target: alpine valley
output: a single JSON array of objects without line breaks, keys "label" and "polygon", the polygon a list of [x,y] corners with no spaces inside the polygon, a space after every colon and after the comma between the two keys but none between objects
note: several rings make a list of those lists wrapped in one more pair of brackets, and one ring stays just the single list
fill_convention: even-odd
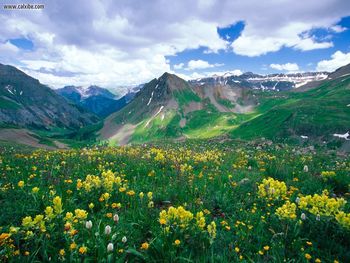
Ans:
[{"label": "alpine valley", "polygon": [[96,86],[83,87],[67,86],[56,90],[52,90],[38,81],[12,66],[0,65],[0,137],[3,143],[13,142],[36,147],[52,148],[101,143],[122,145],[132,143],[154,142],[159,140],[180,141],[191,139],[239,140],[266,139],[282,142],[304,143],[309,142],[334,145],[347,149],[350,123],[350,65],[345,66],[332,73],[318,72],[260,75],[249,72],[239,75],[228,72],[224,74],[186,81],[173,74],[167,73],[143,85],[133,88],[125,95],[118,97],[107,89]]}]

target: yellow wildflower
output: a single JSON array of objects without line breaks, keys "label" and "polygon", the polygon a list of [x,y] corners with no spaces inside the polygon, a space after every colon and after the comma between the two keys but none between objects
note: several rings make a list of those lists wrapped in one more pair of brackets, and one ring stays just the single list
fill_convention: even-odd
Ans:
[{"label": "yellow wildflower", "polygon": [[79,248],[79,253],[82,254],[86,254],[87,250],[87,247],[83,246]]},{"label": "yellow wildflower", "polygon": [[277,208],[276,213],[277,216],[282,219],[292,219],[292,220],[296,219],[296,204],[294,203],[289,202],[291,201],[286,201],[281,207]]},{"label": "yellow wildflower", "polygon": [[32,189],[32,193],[35,193],[33,194],[38,193],[39,189],[39,187],[33,187]]},{"label": "yellow wildflower", "polygon": [[207,232],[208,230],[209,236],[213,239],[215,239],[216,235],[216,224],[213,220],[207,227]]},{"label": "yellow wildflower", "polygon": [[75,217],[80,220],[82,220],[86,219],[88,214],[85,210],[81,209],[75,209]]},{"label": "yellow wildflower", "polygon": [[57,196],[53,199],[53,208],[56,214],[60,214],[62,211],[62,202],[61,197]]},{"label": "yellow wildflower", "polygon": [[19,181],[18,183],[18,187],[23,188],[25,184],[24,181]]},{"label": "yellow wildflower", "polygon": [[70,250],[75,250],[77,246],[78,245],[74,242],[70,244]]},{"label": "yellow wildflower", "polygon": [[259,196],[263,198],[276,200],[278,199],[282,199],[286,197],[287,191],[287,187],[285,183],[281,181],[276,180],[270,177],[266,179],[263,179],[262,183],[258,186],[258,192]]},{"label": "yellow wildflower", "polygon": [[22,219],[22,226],[28,228],[33,226],[34,224],[34,223],[31,216],[28,216]]},{"label": "yellow wildflower", "polygon": [[145,243],[142,243],[141,248],[143,250],[147,250],[149,248],[149,244],[147,242],[143,242]]}]

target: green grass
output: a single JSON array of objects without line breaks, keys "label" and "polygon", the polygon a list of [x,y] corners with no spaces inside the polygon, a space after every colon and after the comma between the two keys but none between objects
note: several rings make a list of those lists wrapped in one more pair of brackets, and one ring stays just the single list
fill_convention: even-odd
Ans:
[{"label": "green grass", "polygon": [[344,133],[350,128],[350,108],[346,106],[350,103],[349,92],[349,88],[350,78],[339,82],[339,80],[330,81],[315,89],[301,93],[281,93],[278,95],[275,93],[261,100],[261,105],[256,109],[256,113],[261,113],[250,121],[244,123],[230,133],[234,138],[249,139],[264,137],[271,139],[284,140],[302,135],[306,135],[313,139],[325,139],[327,140],[332,139],[332,133]]},{"label": "green grass", "polygon": [[218,98],[216,99],[218,103],[230,109],[233,109],[235,106],[235,104],[229,100],[221,98]]},{"label": "green grass", "polygon": [[162,113],[161,113],[149,122],[148,126],[145,124],[151,119],[147,119],[139,124],[132,135],[131,142],[135,143],[139,143],[146,142],[152,140],[157,141],[155,140],[160,140],[166,138],[175,138],[181,135],[181,130],[179,126],[180,116],[173,110],[166,111],[164,119],[162,121]]},{"label": "green grass", "polygon": [[16,103],[11,101],[7,99],[5,99],[0,96],[0,109],[16,110],[17,109],[21,108],[21,106]]},{"label": "green grass", "polygon": [[[20,148],[3,146],[0,161],[0,200],[2,211],[0,219],[0,233],[1,237],[0,260],[18,262],[56,262],[64,260],[75,262],[225,262],[306,262],[305,255],[310,254],[313,263],[318,257],[323,262],[350,262],[350,225],[338,222],[334,215],[328,216],[321,214],[319,221],[312,212],[299,206],[296,199],[308,195],[321,194],[326,188],[329,194],[325,199],[350,201],[350,160],[348,156],[340,157],[325,148],[317,149],[315,154],[298,147],[281,144],[269,146],[258,140],[250,143],[234,142],[216,142],[212,140],[190,140],[184,143],[157,143],[128,147],[96,147],[63,151],[24,151]],[[170,206],[177,208],[181,206],[194,216],[184,226],[178,219],[174,221],[168,218],[162,226],[159,213],[168,211]],[[265,179],[270,177],[286,185],[288,193],[272,191],[272,198],[265,198],[258,189],[269,189],[267,185],[257,188]],[[296,205],[295,218],[280,218],[276,212],[287,201]],[[345,206],[337,208],[336,213],[343,211],[350,216],[350,207],[348,202]],[[330,178],[321,176],[322,171],[334,171],[335,175]],[[202,229],[196,221],[196,217],[203,217],[206,222]],[[29,216],[36,221],[22,225],[24,218]],[[215,235],[209,231],[212,224],[216,225]],[[77,209],[84,210],[83,217],[79,219]],[[111,226],[111,234],[105,234],[106,225]],[[108,243],[113,243],[113,251],[107,252]],[[113,220],[115,213],[120,217],[118,223]],[[53,214],[47,213],[47,207],[53,207]],[[91,229],[86,228],[86,222],[91,220]],[[82,246],[87,248],[83,255],[79,251]],[[143,243],[148,243],[148,249],[141,249]],[[62,207],[52,200],[61,200]],[[71,244],[76,244],[76,248],[71,249]],[[306,164],[309,171],[303,171]],[[185,218],[187,214],[181,214],[181,218]],[[304,212],[305,220],[300,219]],[[10,231],[12,236],[5,238]],[[175,245],[177,239],[181,244]],[[127,240],[122,242],[124,235]],[[36,215],[43,215],[42,219]]]},{"label": "green grass", "polygon": [[193,91],[189,89],[184,89],[186,90],[176,91],[175,90],[174,95],[176,99],[179,104],[180,108],[182,108],[187,105],[191,102],[200,102],[201,100],[201,98],[196,95]]}]

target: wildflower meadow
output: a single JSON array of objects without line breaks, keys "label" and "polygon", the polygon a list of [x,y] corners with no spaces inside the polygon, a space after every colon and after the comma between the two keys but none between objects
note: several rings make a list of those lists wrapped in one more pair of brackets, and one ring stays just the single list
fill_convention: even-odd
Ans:
[{"label": "wildflower meadow", "polygon": [[0,157],[0,200],[1,206],[0,229],[0,261],[5,262],[207,262],[350,262],[350,208],[349,204],[350,170],[349,157],[336,155],[333,151],[312,150],[284,145],[224,143],[209,142],[201,143],[179,143],[119,147],[95,147],[79,149],[48,151],[43,150],[27,151],[11,148],[2,149]]}]

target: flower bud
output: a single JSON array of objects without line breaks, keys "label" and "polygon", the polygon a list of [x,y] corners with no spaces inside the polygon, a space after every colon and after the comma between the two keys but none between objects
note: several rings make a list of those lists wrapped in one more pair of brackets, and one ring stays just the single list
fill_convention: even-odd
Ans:
[{"label": "flower bud", "polygon": [[125,243],[127,242],[127,239],[125,235],[122,239],[122,242]]},{"label": "flower bud", "polygon": [[91,229],[92,227],[92,221],[90,220],[85,222],[87,223],[85,225],[87,229]]},{"label": "flower bud", "polygon": [[114,250],[114,246],[113,243],[109,243],[107,246],[107,250],[108,252],[112,252]]},{"label": "flower bud", "polygon": [[117,223],[118,223],[119,219],[118,213],[117,215],[116,213],[113,217],[114,222]]},{"label": "flower bud", "polygon": [[108,235],[111,233],[111,228],[108,224],[105,228],[105,234]]}]

